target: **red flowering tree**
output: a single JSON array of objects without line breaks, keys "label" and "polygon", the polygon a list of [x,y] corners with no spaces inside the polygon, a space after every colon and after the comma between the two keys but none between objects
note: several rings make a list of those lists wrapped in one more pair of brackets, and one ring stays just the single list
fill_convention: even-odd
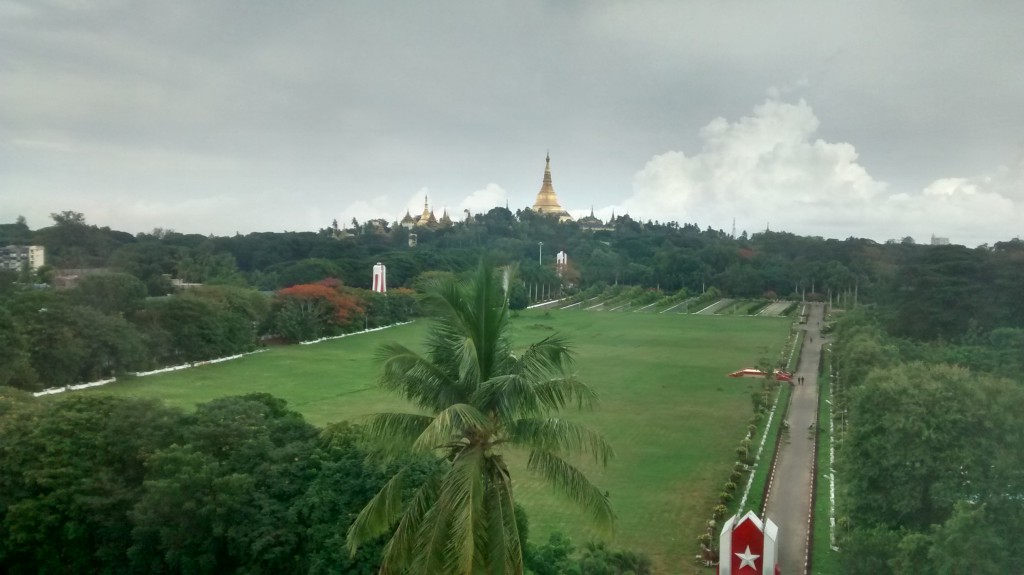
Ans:
[{"label": "red flowering tree", "polygon": [[341,291],[342,283],[333,277],[313,284],[301,284],[279,290],[275,297],[272,323],[275,331],[286,341],[295,342],[316,339],[320,337],[342,333],[353,326],[364,313],[364,307],[361,301],[352,295]]}]

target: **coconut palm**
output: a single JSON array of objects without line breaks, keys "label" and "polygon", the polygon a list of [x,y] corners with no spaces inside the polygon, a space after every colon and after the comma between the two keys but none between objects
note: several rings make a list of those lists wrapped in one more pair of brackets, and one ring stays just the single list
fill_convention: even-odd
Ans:
[{"label": "coconut palm", "polygon": [[381,573],[480,574],[523,573],[523,559],[509,470],[503,457],[507,449],[521,449],[528,453],[527,466],[584,509],[603,530],[611,532],[613,516],[607,497],[563,456],[583,453],[605,465],[613,451],[601,436],[581,425],[551,416],[567,406],[591,407],[597,399],[593,391],[571,374],[571,354],[565,338],[555,335],[533,344],[516,356],[509,341],[510,320],[507,300],[492,269],[483,263],[473,278],[463,285],[451,280],[431,286],[428,297],[437,314],[422,355],[394,342],[381,348],[383,370],[378,383],[386,389],[398,392],[428,414],[381,414],[371,417],[367,429],[390,453],[413,452],[438,454],[445,461],[443,472],[422,482],[410,499],[402,496],[409,488],[411,468],[400,469],[358,515],[347,534],[350,551],[396,527],[384,550]]}]

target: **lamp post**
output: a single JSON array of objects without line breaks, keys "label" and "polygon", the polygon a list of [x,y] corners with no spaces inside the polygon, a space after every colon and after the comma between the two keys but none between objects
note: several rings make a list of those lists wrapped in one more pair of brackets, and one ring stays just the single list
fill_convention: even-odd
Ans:
[{"label": "lamp post", "polygon": [[538,245],[539,253],[538,260],[538,264],[542,266],[542,250],[543,242],[539,240]]}]

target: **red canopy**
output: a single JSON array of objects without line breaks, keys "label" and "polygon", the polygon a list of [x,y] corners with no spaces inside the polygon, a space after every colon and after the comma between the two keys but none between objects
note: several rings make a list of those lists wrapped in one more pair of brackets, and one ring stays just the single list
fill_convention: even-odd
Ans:
[{"label": "red canopy", "polygon": [[[767,373],[761,370],[754,368],[745,368],[729,374],[727,376],[737,378],[746,377],[758,377],[763,378],[767,376]],[[781,381],[792,381],[792,374],[781,370],[774,370],[775,379]]]}]

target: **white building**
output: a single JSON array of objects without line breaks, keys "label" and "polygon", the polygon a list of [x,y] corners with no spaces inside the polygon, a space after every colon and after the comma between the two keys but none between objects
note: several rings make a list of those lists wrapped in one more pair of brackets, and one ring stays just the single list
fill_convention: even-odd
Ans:
[{"label": "white building", "polygon": [[0,268],[16,270],[21,270],[26,262],[32,272],[36,271],[45,264],[45,250],[43,246],[20,246],[10,245],[0,249]]}]

